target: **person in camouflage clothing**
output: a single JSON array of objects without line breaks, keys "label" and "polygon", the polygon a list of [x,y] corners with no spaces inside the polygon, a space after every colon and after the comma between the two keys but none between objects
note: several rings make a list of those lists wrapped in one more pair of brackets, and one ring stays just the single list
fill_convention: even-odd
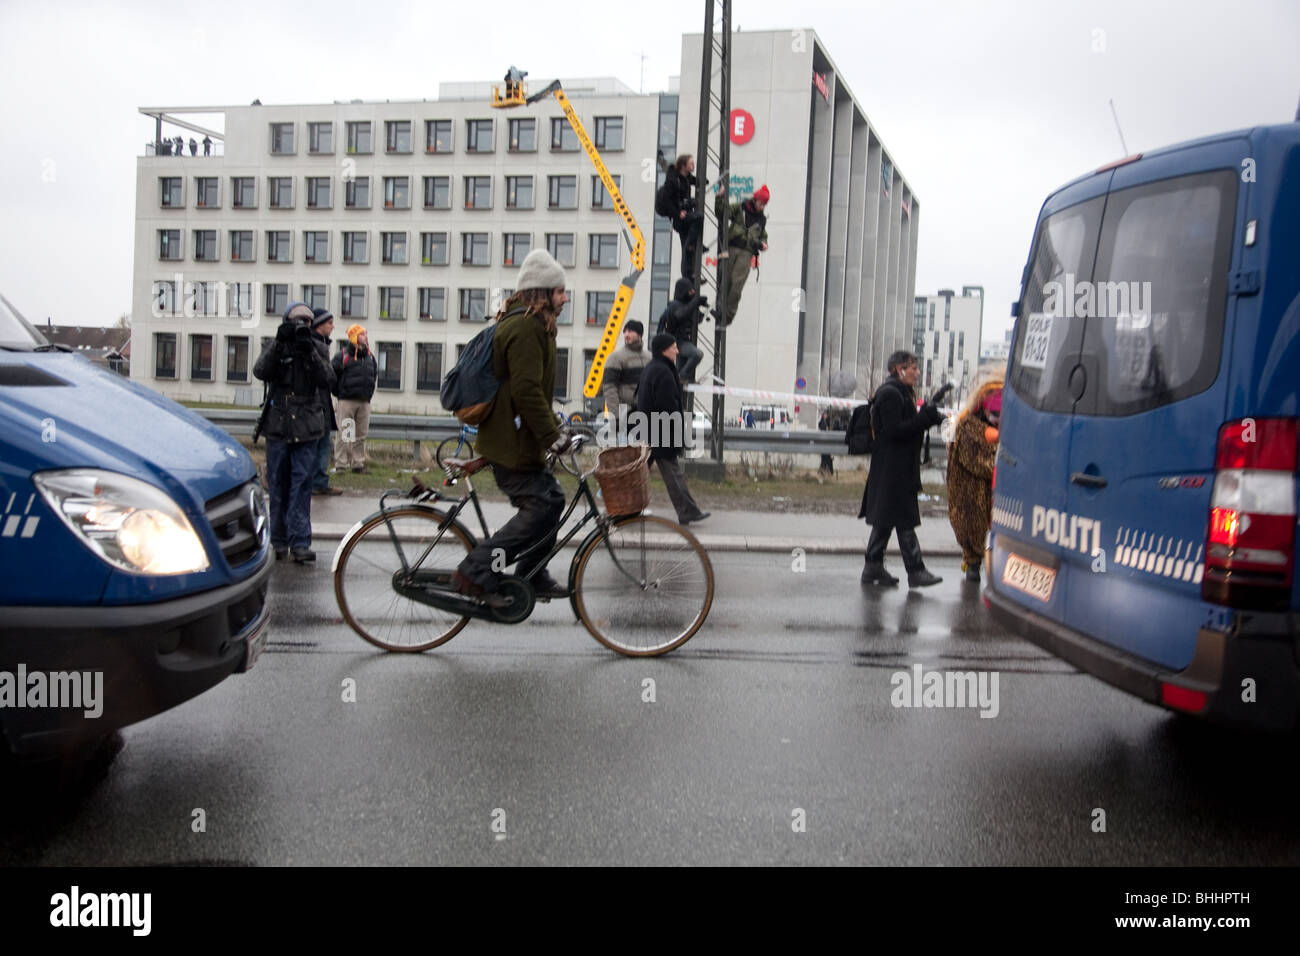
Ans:
[{"label": "person in camouflage clothing", "polygon": [[990,527],[992,502],[992,477],[997,453],[1003,381],[993,380],[977,388],[957,421],[953,440],[948,449],[948,467],[949,519],[963,554],[963,567],[967,581],[979,583],[985,539]]}]

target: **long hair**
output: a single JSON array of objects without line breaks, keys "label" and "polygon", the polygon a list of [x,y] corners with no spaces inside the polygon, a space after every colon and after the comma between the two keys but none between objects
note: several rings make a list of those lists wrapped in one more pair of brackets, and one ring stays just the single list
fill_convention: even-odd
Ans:
[{"label": "long hair", "polygon": [[693,158],[693,154],[683,153],[678,156],[675,161],[674,166],[678,173],[685,176],[685,168],[688,162]]},{"label": "long hair", "polygon": [[553,290],[535,288],[516,291],[509,297],[495,317],[494,321],[499,321],[508,313],[522,307],[527,315],[540,315],[544,320],[547,331],[554,338],[558,333],[558,312],[554,309],[551,298]]},{"label": "long hair", "polygon": [[988,380],[976,387],[965,407],[958,415],[958,422],[962,421],[970,415],[978,413],[983,402],[992,392],[1002,390],[1004,386],[1004,380],[998,376]]}]

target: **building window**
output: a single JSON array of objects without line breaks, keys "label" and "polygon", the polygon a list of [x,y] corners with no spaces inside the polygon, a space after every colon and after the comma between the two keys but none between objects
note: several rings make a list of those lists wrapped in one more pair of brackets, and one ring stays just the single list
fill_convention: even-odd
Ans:
[{"label": "building window", "polygon": [[490,237],[488,233],[477,233],[467,232],[462,234],[462,265],[468,265],[485,266],[490,264]]},{"label": "building window", "polygon": [[176,363],[177,333],[155,333],[155,378],[173,379],[177,377]]},{"label": "building window", "polygon": [[342,232],[343,244],[343,262],[351,264],[368,264],[368,232]]},{"label": "building window", "polygon": [[181,177],[160,177],[160,205],[164,208],[180,208],[183,204],[183,181]]},{"label": "building window", "polygon": [[405,304],[405,287],[380,286],[379,290],[380,302],[380,319],[406,319]]},{"label": "building window", "polygon": [[504,245],[503,266],[519,266],[530,250],[531,246],[531,235],[527,233],[505,233],[504,238]]},{"label": "building window", "polygon": [[459,319],[466,321],[482,322],[486,320],[487,290],[483,288],[461,288],[459,292]]},{"label": "building window", "polygon": [[287,155],[295,153],[294,142],[294,123],[271,123],[270,128],[270,153],[277,155]]},{"label": "building window", "polygon": [[159,252],[159,259],[167,261],[179,260],[182,258],[181,231],[177,229],[169,229],[167,230],[158,230]]},{"label": "building window", "polygon": [[152,292],[154,300],[153,311],[155,317],[175,314],[177,310],[177,292],[176,283],[171,280],[161,280],[153,283]]},{"label": "building window", "polygon": [[489,119],[471,119],[466,121],[467,140],[466,147],[467,152],[493,152],[493,121]]},{"label": "building window", "polygon": [[249,382],[249,339],[245,336],[226,336],[226,382]]},{"label": "building window", "polygon": [[509,150],[513,152],[535,152],[537,148],[536,143],[536,120],[532,118],[519,118],[509,120]]},{"label": "building window", "polygon": [[945,331],[947,331],[947,323],[950,317],[951,303],[951,296],[945,296]]},{"label": "building window", "polygon": [[443,345],[435,343],[417,343],[417,380],[416,387],[417,391],[429,391],[436,392],[440,390],[441,380]]},{"label": "building window", "polygon": [[412,152],[411,121],[385,121],[386,152],[404,154]]},{"label": "building window", "polygon": [[345,285],[340,288],[341,297],[340,302],[340,310],[343,318],[364,318],[366,314],[366,287],[358,285]]},{"label": "building window", "polygon": [[328,209],[332,207],[331,194],[331,181],[329,177],[306,177],[307,197],[307,208],[312,209]]},{"label": "building window", "polygon": [[933,340],[932,354],[936,357],[939,355],[939,332],[935,330]]},{"label": "building window", "polygon": [[953,367],[955,355],[955,333],[949,332],[947,356],[947,365],[950,370]]},{"label": "building window", "polygon": [[569,360],[570,350],[566,348],[556,348],[556,354],[555,371],[554,398],[563,401],[568,399]]},{"label": "building window", "polygon": [[263,284],[265,304],[265,313],[269,315],[282,316],[287,307],[289,286],[286,284],[274,283]]},{"label": "building window", "polygon": [[219,255],[217,247],[217,230],[193,230],[194,256],[195,261],[201,261],[212,262],[219,261]]},{"label": "building window", "polygon": [[595,145],[599,150],[610,151],[621,151],[624,147],[624,117],[597,117],[595,121]]},{"label": "building window", "polygon": [[255,307],[252,297],[252,283],[241,283],[237,282],[227,284],[228,300],[227,314],[232,317],[248,317],[253,315]]},{"label": "building window", "polygon": [[334,152],[332,136],[332,122],[309,122],[307,126],[309,141],[309,153],[315,155],[328,155]]},{"label": "building window", "polygon": [[616,268],[618,264],[618,234],[590,234],[589,239],[589,265],[594,268]]},{"label": "building window", "polygon": [[268,183],[271,208],[289,209],[293,207],[292,177],[268,177]]},{"label": "building window", "polygon": [[399,177],[384,177],[384,209],[410,209],[409,177],[401,176]]},{"label": "building window", "polygon": [[560,265],[570,268],[576,266],[575,241],[575,233],[547,233],[546,238],[546,244],[547,250],[557,261]]},{"label": "building window", "polygon": [[196,208],[220,208],[219,193],[219,179],[215,177],[196,177]]},{"label": "building window", "polygon": [[[592,175],[592,209],[615,210],[615,205],[612,197],[605,188],[604,184],[599,176]],[[616,187],[621,190],[621,175],[612,175]]]},{"label": "building window", "polygon": [[195,314],[202,316],[217,316],[221,304],[219,300],[219,283],[207,281],[199,281],[194,284]]},{"label": "building window", "polygon": [[426,153],[451,153],[454,147],[453,136],[453,125],[451,120],[428,120],[426,124]]},{"label": "building window", "polygon": [[292,261],[291,241],[291,233],[286,230],[283,231],[270,231],[266,232],[268,256],[267,261],[277,263],[286,263]]},{"label": "building window", "polygon": [[247,262],[255,262],[254,235],[253,230],[230,230],[230,261]]},{"label": "building window", "polygon": [[964,359],[964,331],[960,331],[958,334],[957,345],[957,359],[960,360]]},{"label": "building window", "polygon": [[466,176],[465,181],[465,208],[480,209],[491,209],[491,177],[483,176]]},{"label": "building window", "polygon": [[377,345],[376,355],[378,368],[376,387],[382,389],[401,390],[402,343],[381,343]]},{"label": "building window", "polygon": [[573,303],[574,296],[571,290],[566,289],[567,299],[558,316],[557,321],[557,325],[572,325]]},{"label": "building window", "polygon": [[943,332],[950,332],[950,316],[945,309],[944,323]]},{"label": "building window", "polygon": [[233,198],[232,202],[233,208],[246,209],[256,208],[255,177],[231,177]]},{"label": "building window", "polygon": [[330,234],[326,231],[306,231],[304,235],[305,251],[304,249],[305,262],[312,263],[329,263],[329,246],[328,239]]},{"label": "building window", "polygon": [[371,205],[369,186],[369,176],[360,176],[347,181],[345,187],[345,207],[351,209],[369,209]]},{"label": "building window", "polygon": [[507,192],[506,207],[514,209],[533,209],[534,203],[533,176],[506,176]]},{"label": "building window", "polygon": [[191,357],[190,379],[197,381],[211,381],[213,377],[212,360],[213,335],[205,334],[190,335]]},{"label": "building window", "polygon": [[429,321],[446,321],[446,288],[422,287],[418,291],[419,319]]},{"label": "building window", "polygon": [[369,154],[373,153],[371,126],[370,121],[353,121],[346,124],[347,150],[348,154]]},{"label": "building window", "polygon": [[328,309],[328,286],[321,284],[305,284],[301,287],[302,291],[301,300],[310,307],[315,308]]},{"label": "building window", "polygon": [[586,325],[591,326],[604,325],[613,306],[616,294],[612,292],[588,292],[586,296]]},{"label": "building window", "polygon": [[449,244],[447,232],[423,232],[421,236],[421,265],[444,266],[449,264]]},{"label": "building window", "polygon": [[930,312],[928,326],[928,331],[935,331],[934,326],[935,320],[934,313],[934,309],[933,304],[930,308]]},{"label": "building window", "polygon": [[551,121],[551,151],[576,151],[581,147],[576,134],[566,117],[553,117]]},{"label": "building window", "polygon": [[382,246],[382,263],[387,264],[399,264],[404,265],[408,264],[407,245],[407,232],[382,232],[381,236]]},{"label": "building window", "polygon": [[451,205],[451,188],[449,176],[424,176],[423,181],[424,205],[425,209],[449,209]]},{"label": "building window", "polygon": [[548,203],[550,209],[577,209],[577,177],[573,175],[554,175],[548,177],[549,198]]}]

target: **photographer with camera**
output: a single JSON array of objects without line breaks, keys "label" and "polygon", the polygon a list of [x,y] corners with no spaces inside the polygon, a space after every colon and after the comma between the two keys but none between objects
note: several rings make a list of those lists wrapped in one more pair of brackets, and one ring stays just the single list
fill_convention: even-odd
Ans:
[{"label": "photographer with camera", "polygon": [[[696,185],[695,162],[691,154],[681,154],[671,166],[665,166],[665,180],[656,193],[655,212],[668,219],[681,240],[682,253],[680,266],[682,276],[688,278],[693,276],[699,240],[703,230],[703,212],[696,209],[696,204],[691,195],[691,189]],[[662,167],[664,158],[660,153],[660,162]]]},{"label": "photographer with camera", "polygon": [[724,183],[715,200],[716,213],[721,218],[724,206],[727,210],[727,246],[718,257],[729,260],[725,267],[720,263],[719,268],[729,269],[728,295],[724,314],[717,307],[711,312],[725,328],[735,318],[743,288],[750,272],[751,261],[756,269],[759,254],[768,249],[765,208],[770,198],[770,191],[766,185],[760,186],[751,199],[726,205],[727,192]]},{"label": "photographer with camera", "polygon": [[254,366],[254,375],[266,383],[267,393],[258,430],[267,437],[266,471],[270,497],[271,541],[278,561],[290,556],[297,564],[316,560],[311,548],[310,504],[318,441],[327,433],[328,421],[320,390],[332,390],[335,380],[333,369],[320,355],[312,336],[313,309],[303,303],[290,304],[272,342],[268,344]]}]

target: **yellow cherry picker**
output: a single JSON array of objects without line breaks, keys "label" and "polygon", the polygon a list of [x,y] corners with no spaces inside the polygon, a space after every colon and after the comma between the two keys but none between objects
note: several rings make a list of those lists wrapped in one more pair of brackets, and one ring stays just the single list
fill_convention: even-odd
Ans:
[{"label": "yellow cherry picker", "polygon": [[499,88],[493,88],[491,107],[503,109],[530,105],[552,94],[561,107],[567,120],[596,170],[625,225],[624,238],[631,255],[631,271],[621,281],[584,387],[583,395],[591,399],[599,393],[605,363],[617,344],[619,332],[630,307],[636,282],[645,267],[645,241],[635,219],[595,146],[584,128],[557,79],[536,94],[528,95],[523,79],[527,74],[511,66],[505,77],[504,92]]}]

